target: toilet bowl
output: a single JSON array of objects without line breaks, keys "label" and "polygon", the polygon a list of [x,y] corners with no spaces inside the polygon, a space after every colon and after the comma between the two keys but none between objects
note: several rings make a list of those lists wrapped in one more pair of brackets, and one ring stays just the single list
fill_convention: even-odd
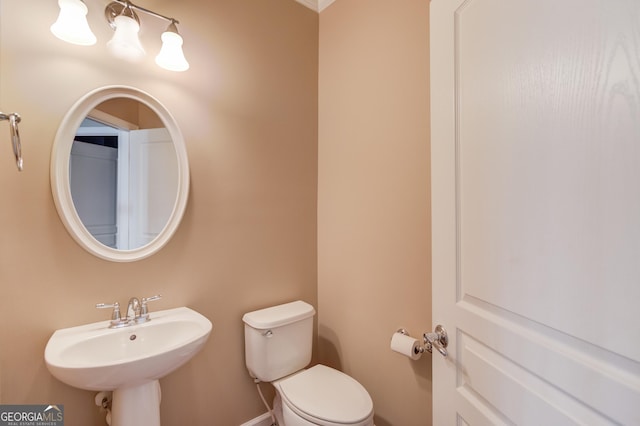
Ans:
[{"label": "toilet bowl", "polygon": [[374,413],[372,400],[365,388],[353,378],[337,370],[321,364],[305,369],[311,359],[314,308],[302,300],[247,313],[243,316],[245,336],[245,359],[247,368],[251,376],[258,381],[269,382],[275,387],[274,413],[280,426],[373,426]]},{"label": "toilet bowl", "polygon": [[308,369],[272,383],[276,389],[282,408],[282,424],[289,426],[307,426],[311,425],[334,426],[342,425],[361,426],[373,426],[373,403],[368,393],[361,384],[349,376],[335,369],[322,365],[317,365]]}]

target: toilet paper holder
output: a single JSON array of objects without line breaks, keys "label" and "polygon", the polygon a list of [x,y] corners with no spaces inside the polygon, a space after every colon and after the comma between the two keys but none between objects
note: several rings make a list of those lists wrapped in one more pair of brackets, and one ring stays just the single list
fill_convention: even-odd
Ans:
[{"label": "toilet paper holder", "polygon": [[[448,346],[448,335],[445,328],[441,325],[437,325],[434,330],[434,332],[427,332],[423,333],[423,343],[419,349],[420,353],[424,353],[425,351],[432,353],[434,346],[439,353],[445,357],[447,357],[448,353],[446,349]],[[400,328],[395,332],[408,336],[410,336],[409,332],[404,328]]]}]

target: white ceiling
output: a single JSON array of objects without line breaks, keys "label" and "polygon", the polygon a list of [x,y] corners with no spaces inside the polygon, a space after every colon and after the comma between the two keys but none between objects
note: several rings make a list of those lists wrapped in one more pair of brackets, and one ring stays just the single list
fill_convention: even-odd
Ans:
[{"label": "white ceiling", "polygon": [[296,0],[297,2],[302,4],[307,7],[317,12],[320,12],[330,5],[330,4],[334,2],[336,0]]}]

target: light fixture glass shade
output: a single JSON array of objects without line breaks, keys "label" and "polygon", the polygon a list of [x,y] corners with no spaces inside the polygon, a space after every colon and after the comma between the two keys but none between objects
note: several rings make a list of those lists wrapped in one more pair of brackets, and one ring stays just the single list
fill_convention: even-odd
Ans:
[{"label": "light fixture glass shade", "polygon": [[108,50],[116,57],[133,62],[138,62],[144,57],[146,53],[139,39],[138,34],[140,27],[136,20],[127,16],[121,15],[114,18],[114,23],[116,28],[113,38],[107,44]]},{"label": "light fixture glass shade", "polygon": [[189,64],[185,57],[182,49],[183,39],[178,33],[172,30],[171,26],[160,36],[163,43],[160,51],[155,60],[158,65],[163,68],[172,71],[184,71],[189,69]]},{"label": "light fixture glass shade", "polygon": [[57,37],[62,40],[73,44],[82,45],[92,45],[96,43],[96,38],[89,27],[86,16],[88,11],[87,7],[82,0],[58,0],[58,4],[60,8],[60,12],[57,20],[50,28],[51,32]]}]

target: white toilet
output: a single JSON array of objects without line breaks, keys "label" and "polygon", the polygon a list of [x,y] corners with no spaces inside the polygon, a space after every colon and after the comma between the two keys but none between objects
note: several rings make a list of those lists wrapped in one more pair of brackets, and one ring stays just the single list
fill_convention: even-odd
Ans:
[{"label": "white toilet", "polygon": [[373,426],[373,403],[365,388],[353,378],[335,369],[322,365],[318,365],[305,369],[311,360],[312,346],[314,307],[302,301],[297,301],[248,313],[243,316],[244,325],[246,365],[252,377],[263,382],[271,382],[277,391],[274,403],[274,412],[280,426],[311,426],[315,425],[328,426]]}]

